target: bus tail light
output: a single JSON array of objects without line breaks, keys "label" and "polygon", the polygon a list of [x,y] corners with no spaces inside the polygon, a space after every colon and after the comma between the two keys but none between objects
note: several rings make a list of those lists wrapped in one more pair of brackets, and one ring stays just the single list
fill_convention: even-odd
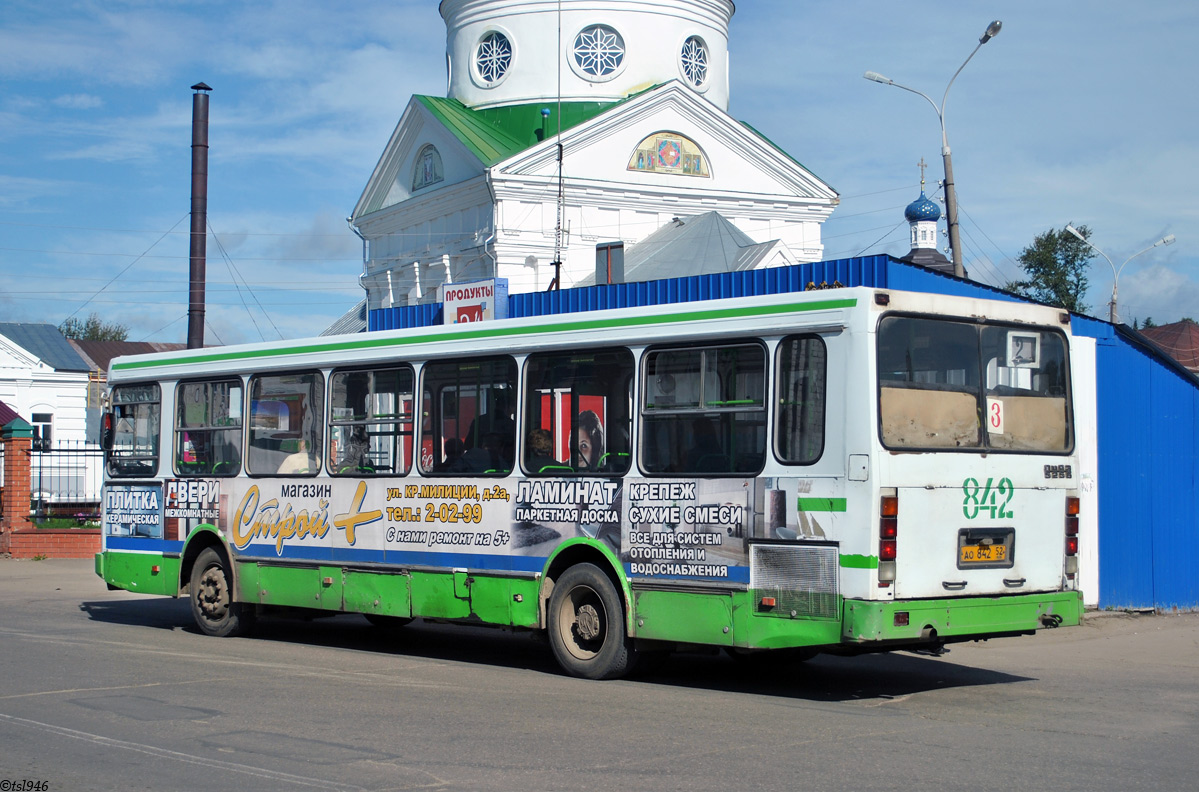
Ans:
[{"label": "bus tail light", "polygon": [[109,410],[102,412],[101,421],[101,430],[100,434],[101,444],[101,448],[106,451],[112,450],[114,434],[114,422],[113,413]]},{"label": "bus tail light", "polygon": [[1066,500],[1065,533],[1065,568],[1066,578],[1070,580],[1074,579],[1078,571],[1079,525],[1080,499],[1074,496],[1068,496]]},{"label": "bus tail light", "polygon": [[897,543],[898,503],[897,493],[894,489],[885,490],[880,501],[879,545],[878,552],[879,561],[878,578],[878,587],[883,588],[890,587],[895,580],[896,570]]}]

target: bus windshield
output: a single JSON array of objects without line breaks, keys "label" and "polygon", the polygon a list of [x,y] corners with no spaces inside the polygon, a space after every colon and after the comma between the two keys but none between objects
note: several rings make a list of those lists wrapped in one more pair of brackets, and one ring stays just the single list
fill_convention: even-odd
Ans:
[{"label": "bus windshield", "polygon": [[1068,396],[1068,361],[1065,335],[1052,330],[921,317],[889,316],[881,320],[878,333],[878,373],[882,444],[891,449],[960,449],[1068,453],[1073,446]]}]

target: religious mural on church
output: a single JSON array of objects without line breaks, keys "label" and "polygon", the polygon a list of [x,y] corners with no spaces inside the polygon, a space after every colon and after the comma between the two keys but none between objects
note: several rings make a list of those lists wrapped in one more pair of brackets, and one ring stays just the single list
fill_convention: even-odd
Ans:
[{"label": "religious mural on church", "polygon": [[631,157],[627,169],[631,171],[643,171],[710,178],[709,164],[706,156],[696,143],[683,135],[671,132],[660,132],[649,136],[639,143]]},{"label": "religious mural on church", "polygon": [[444,180],[444,171],[441,156],[434,145],[428,144],[422,148],[416,157],[413,176],[413,191]]}]

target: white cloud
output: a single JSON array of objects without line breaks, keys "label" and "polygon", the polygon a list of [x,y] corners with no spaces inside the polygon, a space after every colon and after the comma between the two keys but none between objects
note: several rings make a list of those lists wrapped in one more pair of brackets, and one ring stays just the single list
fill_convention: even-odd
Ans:
[{"label": "white cloud", "polygon": [[59,107],[82,110],[100,108],[103,104],[103,100],[99,97],[94,95],[93,94],[71,94],[59,96],[53,100],[53,104]]}]

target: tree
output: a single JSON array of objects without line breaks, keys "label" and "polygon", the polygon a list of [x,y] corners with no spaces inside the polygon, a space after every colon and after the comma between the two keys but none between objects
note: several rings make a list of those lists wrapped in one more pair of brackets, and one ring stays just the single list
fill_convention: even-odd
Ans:
[{"label": "tree", "polygon": [[103,322],[96,313],[92,313],[85,321],[71,316],[57,327],[67,339],[98,341],[126,341],[128,334],[128,328],[120,324]]},{"label": "tree", "polygon": [[1142,329],[1150,329],[1154,328],[1158,326],[1151,317],[1146,317],[1142,325]]},{"label": "tree", "polygon": [[[1095,255],[1090,247],[1063,228],[1059,230],[1052,229],[1036,237],[1032,245],[1023,249],[1018,260],[1028,279],[1007,283],[1006,289],[1034,300],[1062,307],[1073,312],[1085,313],[1089,307],[1082,301],[1088,286],[1087,273],[1090,261]],[[1085,225],[1076,227],[1085,238],[1091,235],[1090,229]]]}]

